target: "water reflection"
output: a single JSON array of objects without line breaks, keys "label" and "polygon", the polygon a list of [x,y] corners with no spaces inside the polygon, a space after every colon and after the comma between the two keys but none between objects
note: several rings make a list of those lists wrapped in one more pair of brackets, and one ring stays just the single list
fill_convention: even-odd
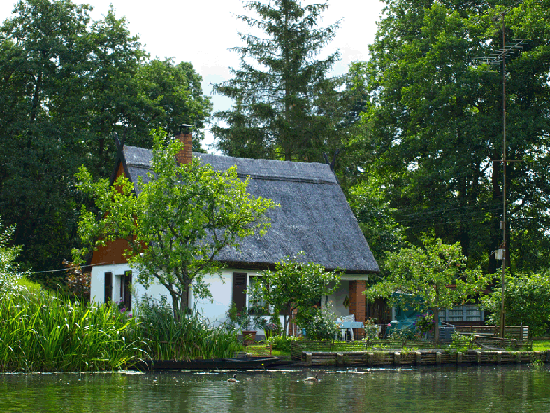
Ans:
[{"label": "water reflection", "polygon": [[[206,411],[275,413],[289,410],[293,412],[423,412],[541,412],[550,411],[550,397],[547,390],[550,385],[550,373],[548,369],[535,370],[526,366],[498,367],[478,366],[453,368],[396,369],[301,370],[287,371],[237,372],[238,383],[226,382],[235,372],[170,372],[141,374],[111,373],[85,374],[12,374],[0,375],[0,412],[96,412],[100,411],[151,412],[159,411],[176,412],[201,412]],[[318,374],[320,381],[315,383],[303,382],[305,376]]]}]

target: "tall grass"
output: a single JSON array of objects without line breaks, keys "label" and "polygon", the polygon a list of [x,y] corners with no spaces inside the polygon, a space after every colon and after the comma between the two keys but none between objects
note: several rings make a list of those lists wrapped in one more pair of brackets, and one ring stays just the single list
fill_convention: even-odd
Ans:
[{"label": "tall grass", "polygon": [[0,298],[0,371],[86,371],[119,369],[132,364],[145,356],[146,343],[138,337],[138,321],[123,314],[114,306],[91,307],[57,298],[42,292],[38,294],[17,294]]},{"label": "tall grass", "polygon": [[235,351],[242,351],[242,345],[237,338],[237,332],[223,326],[213,327],[195,311],[190,314],[179,314],[179,320],[175,319],[171,308],[164,299],[159,302],[146,297],[141,302],[138,308],[140,323],[140,336],[150,343],[150,357],[155,360],[187,360],[232,357]]}]

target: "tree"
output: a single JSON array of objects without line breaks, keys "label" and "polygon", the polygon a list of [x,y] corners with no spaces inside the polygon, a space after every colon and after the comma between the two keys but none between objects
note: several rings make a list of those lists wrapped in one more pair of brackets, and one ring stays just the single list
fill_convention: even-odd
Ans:
[{"label": "tree", "polygon": [[[487,281],[480,271],[466,269],[466,259],[462,254],[459,242],[451,245],[443,243],[441,239],[435,239],[424,237],[422,247],[411,246],[388,254],[385,261],[387,276],[365,292],[369,299],[380,297],[388,298],[391,305],[406,307],[412,307],[419,311],[429,310],[433,313],[435,326],[439,324],[439,311],[448,308],[473,300],[485,286]],[[439,342],[439,329],[435,328],[435,342]]]},{"label": "tree", "polygon": [[[138,85],[141,98],[139,113],[139,119],[135,120],[139,130],[147,129],[154,125],[161,127],[170,134],[176,134],[182,124],[194,125],[193,131],[197,131],[193,141],[196,150],[200,149],[200,142],[203,136],[199,133],[210,114],[212,107],[209,96],[204,96],[201,85],[202,78],[194,69],[192,64],[188,62],[181,62],[175,65],[172,59],[160,60],[155,59],[141,65],[136,75]],[[151,147],[151,141],[140,143],[141,147]]]},{"label": "tree", "polygon": [[357,219],[359,226],[368,242],[370,249],[382,269],[383,267],[383,260],[386,253],[392,251],[396,251],[404,246],[404,231],[393,217],[392,210],[385,201],[378,198],[376,193],[366,181],[350,188],[348,199],[351,207]]},{"label": "tree", "polygon": [[13,17],[5,21],[0,28],[0,136],[2,147],[0,154],[0,209],[7,225],[17,224],[13,242],[24,247],[19,259],[32,263],[36,270],[59,268],[63,254],[70,254],[71,227],[76,221],[76,215],[72,203],[73,195],[69,184],[72,176],[77,170],[73,160],[81,154],[80,140],[73,128],[80,113],[75,103],[81,101],[82,83],[80,79],[86,71],[84,63],[88,53],[85,45],[87,41],[88,6],[78,6],[69,1],[29,0],[16,3]]},{"label": "tree", "polygon": [[[151,148],[153,144],[148,132],[160,125],[173,127],[174,122],[190,123],[200,127],[209,116],[211,105],[200,89],[200,78],[189,63],[183,62],[176,65],[166,61],[164,71],[152,71],[147,68],[162,65],[162,61],[149,62],[137,36],[131,36],[125,19],[116,17],[112,8],[98,21],[90,22],[89,5],[77,5],[69,0],[19,0],[15,6],[12,16],[0,24],[0,200],[0,209],[7,225],[16,225],[14,243],[24,246],[18,259],[26,267],[37,271],[59,269],[78,241],[76,237],[80,196],[74,188],[74,175],[84,163],[95,178],[109,176],[116,151],[114,136],[125,137],[125,143]],[[39,280],[52,287],[64,282],[62,278],[54,279],[61,273],[48,273]]]},{"label": "tree", "polygon": [[15,260],[21,249],[21,246],[10,246],[13,234],[15,230],[15,226],[6,227],[5,228],[0,219],[0,301],[12,294],[24,291],[24,287],[20,282],[23,275],[19,270],[18,266]]},{"label": "tree", "polygon": [[285,259],[277,263],[274,271],[268,270],[262,272],[257,282],[250,287],[251,302],[261,303],[265,306],[273,306],[275,311],[284,315],[283,335],[286,335],[289,317],[295,310],[299,312],[306,312],[314,306],[319,304],[323,296],[331,294],[337,289],[340,281],[340,276],[338,272],[326,271],[322,265],[313,263],[303,263],[296,260],[296,258],[286,257]]},{"label": "tree", "polygon": [[145,180],[141,179],[136,186],[121,176],[111,187],[106,179],[94,183],[91,175],[84,166],[77,175],[79,188],[94,198],[100,216],[83,209],[79,223],[79,234],[85,246],[82,250],[75,250],[75,260],[97,246],[116,239],[126,239],[130,245],[126,253],[129,264],[140,271],[136,279],[146,287],[154,282],[164,285],[171,297],[175,317],[188,308],[188,293],[191,286],[195,295],[202,298],[209,297],[210,293],[204,281],[204,275],[218,273],[223,264],[214,260],[222,248],[233,247],[238,248],[240,240],[248,236],[264,233],[269,225],[264,211],[276,206],[270,199],[251,197],[246,191],[248,181],[242,181],[238,178],[234,167],[224,172],[216,172],[208,165],[201,165],[198,159],[187,165],[176,165],[175,156],[182,148],[180,141],[172,141],[167,146],[162,143],[166,134],[159,132],[154,134],[155,145],[153,150],[152,171]]},{"label": "tree", "polygon": [[[475,57],[487,56],[502,47],[501,23],[493,21],[506,11],[506,35],[508,39],[520,38],[529,39],[522,52],[508,55],[506,68],[507,158],[519,161],[507,165],[507,198],[512,236],[509,251],[517,257],[515,237],[527,238],[540,249],[548,244],[548,236],[535,229],[548,227],[548,200],[540,195],[549,192],[547,168],[549,119],[546,104],[550,95],[548,79],[550,56],[548,49],[548,11],[538,2],[478,2],[389,0],[374,43],[370,48],[371,56],[363,70],[370,97],[363,116],[363,135],[360,139],[366,161],[371,161],[369,172],[377,175],[381,195],[395,211],[394,216],[412,242],[421,243],[417,235],[430,230],[450,244],[459,241],[470,263],[483,263],[486,272],[494,272],[498,264],[491,253],[501,243],[502,179],[502,164],[494,161],[502,158],[502,68],[481,64]],[[545,256],[532,261],[520,260],[517,264],[524,266],[545,267]]]},{"label": "tree", "polygon": [[[550,275],[548,271],[538,274],[532,274],[524,273],[513,276],[509,275],[506,276],[506,288],[505,307],[506,323],[509,325],[520,325],[529,326],[529,337],[540,337],[546,335],[547,331],[550,326]],[[491,294],[486,296],[482,297],[482,303],[485,309],[489,311],[489,321],[497,325],[500,323],[501,302],[501,289],[498,284]]]},{"label": "tree", "polygon": [[246,46],[233,48],[241,54],[241,68],[231,70],[235,78],[215,86],[215,91],[234,100],[236,105],[230,110],[214,114],[220,122],[225,122],[227,126],[214,126],[213,131],[218,140],[218,148],[229,155],[246,157],[294,160],[323,161],[322,153],[327,151],[327,141],[334,138],[331,118],[324,116],[330,100],[323,97],[327,94],[333,96],[337,85],[336,80],[327,77],[327,73],[338,58],[338,53],[333,53],[323,60],[314,59],[334,35],[339,23],[319,29],[317,22],[321,14],[328,6],[324,3],[303,6],[301,0],[275,0],[271,1],[248,1],[244,7],[257,13],[259,17],[238,16],[245,23],[264,32],[268,38],[261,38],[252,33],[240,34]]}]

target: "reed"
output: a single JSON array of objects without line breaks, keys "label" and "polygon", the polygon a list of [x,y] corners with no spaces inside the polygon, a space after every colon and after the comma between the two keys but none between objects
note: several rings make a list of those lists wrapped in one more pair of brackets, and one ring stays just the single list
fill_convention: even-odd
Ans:
[{"label": "reed", "polygon": [[215,327],[211,326],[208,321],[203,318],[195,311],[180,315],[179,321],[174,318],[172,310],[165,300],[158,302],[146,297],[140,304],[138,308],[140,323],[140,336],[150,344],[150,358],[157,360],[186,360],[233,357],[234,352],[242,350],[242,345],[237,338],[237,332],[222,325]]},{"label": "reed", "polygon": [[147,343],[138,337],[138,320],[129,318],[115,307],[109,306],[94,307],[72,302],[43,293],[37,294],[17,294],[0,299],[0,371],[83,371],[114,370],[129,366],[146,356]]}]

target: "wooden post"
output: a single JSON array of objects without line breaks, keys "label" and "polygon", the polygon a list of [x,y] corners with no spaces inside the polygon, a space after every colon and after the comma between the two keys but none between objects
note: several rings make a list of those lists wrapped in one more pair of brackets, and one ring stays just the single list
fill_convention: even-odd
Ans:
[{"label": "wooden post", "polygon": [[400,365],[401,363],[401,353],[399,352],[395,352],[394,355],[394,361],[393,359],[394,365]]}]

